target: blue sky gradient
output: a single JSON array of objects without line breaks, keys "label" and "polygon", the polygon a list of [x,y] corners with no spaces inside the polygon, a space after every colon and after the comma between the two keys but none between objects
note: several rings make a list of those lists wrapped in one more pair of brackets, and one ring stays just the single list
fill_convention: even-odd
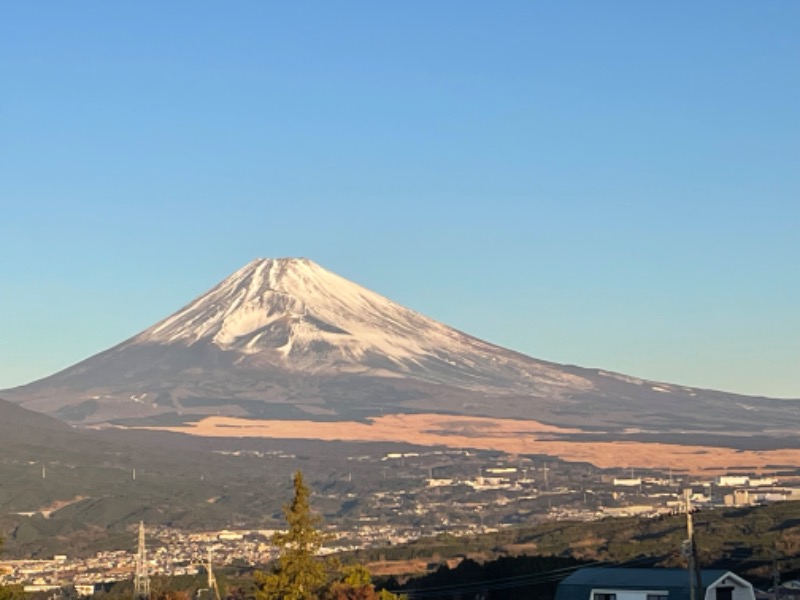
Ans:
[{"label": "blue sky gradient", "polygon": [[138,2],[4,3],[0,15],[0,388],[29,382],[118,343],[172,312],[254,257],[304,256],[381,294],[474,335],[543,359],[608,369],[657,380],[762,395],[800,398],[800,3],[796,3],[462,2]]}]

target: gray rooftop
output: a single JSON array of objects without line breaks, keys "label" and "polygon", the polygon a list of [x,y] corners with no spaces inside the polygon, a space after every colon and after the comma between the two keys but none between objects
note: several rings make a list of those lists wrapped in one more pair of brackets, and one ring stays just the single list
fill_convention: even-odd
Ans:
[{"label": "gray rooftop", "polygon": [[[581,568],[562,581],[560,585],[601,585],[628,586],[640,588],[651,588],[655,587],[672,588],[689,588],[689,575],[687,570],[683,569],[653,568],[621,568],[608,567],[604,568]],[[729,572],[725,570],[701,570],[703,585],[709,585]]]}]

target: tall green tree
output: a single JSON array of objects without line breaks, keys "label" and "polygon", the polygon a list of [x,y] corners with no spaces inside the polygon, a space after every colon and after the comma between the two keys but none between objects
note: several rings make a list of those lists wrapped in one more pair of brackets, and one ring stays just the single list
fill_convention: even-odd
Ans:
[{"label": "tall green tree", "polygon": [[260,586],[256,600],[313,600],[317,598],[327,582],[326,568],[322,560],[316,556],[326,536],[320,530],[321,518],[311,510],[309,499],[311,494],[304,482],[302,473],[298,470],[293,478],[294,496],[292,501],[286,504],[283,510],[288,527],[286,531],[276,533],[273,537],[273,544],[279,548],[279,557],[271,573],[256,573],[256,579]]}]

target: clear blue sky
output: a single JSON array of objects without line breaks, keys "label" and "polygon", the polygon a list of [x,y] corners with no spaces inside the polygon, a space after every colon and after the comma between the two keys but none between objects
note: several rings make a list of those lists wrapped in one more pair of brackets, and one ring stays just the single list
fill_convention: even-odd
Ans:
[{"label": "clear blue sky", "polygon": [[190,2],[4,2],[0,13],[0,387],[26,383],[116,344],[161,319],[255,257],[303,256],[416,310],[490,341],[548,360],[609,369],[658,380],[756,394],[800,398],[800,4],[793,2],[366,2]]}]

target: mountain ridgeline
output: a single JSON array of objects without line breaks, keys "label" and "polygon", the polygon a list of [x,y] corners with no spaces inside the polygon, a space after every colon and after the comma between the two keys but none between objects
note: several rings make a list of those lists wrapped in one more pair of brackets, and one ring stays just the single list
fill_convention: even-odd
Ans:
[{"label": "mountain ridgeline", "polygon": [[132,338],[49,377],[2,393],[2,398],[78,425],[176,423],[214,414],[267,419],[360,420],[381,414],[427,412],[529,419],[591,431],[618,432],[633,429],[647,433],[691,432],[766,433],[780,436],[800,426],[798,402],[750,397],[654,382],[608,372],[543,361],[485,342],[413,311],[304,259],[256,259],[175,313]]}]

